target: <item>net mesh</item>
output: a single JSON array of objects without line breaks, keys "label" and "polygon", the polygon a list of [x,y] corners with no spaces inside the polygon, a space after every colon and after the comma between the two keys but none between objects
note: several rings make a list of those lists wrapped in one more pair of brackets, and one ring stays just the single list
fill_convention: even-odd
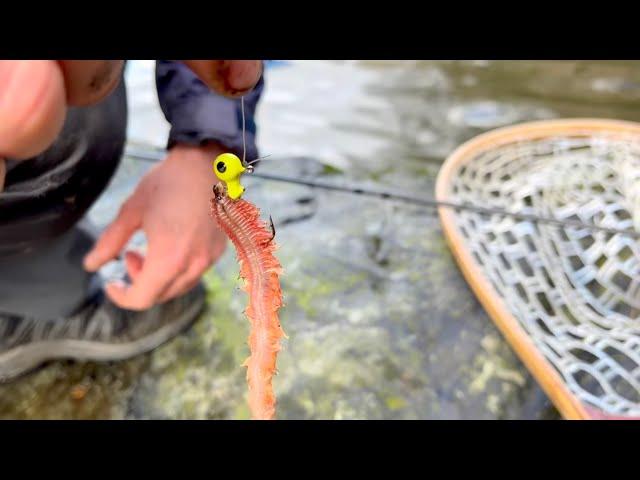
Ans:
[{"label": "net mesh", "polygon": [[[571,392],[585,405],[597,408],[610,415],[640,416],[640,245],[629,236],[573,227],[562,227],[467,211],[455,212],[456,223],[472,255],[496,291],[539,350],[563,378]],[[499,207],[505,210],[585,222],[608,227],[640,230],[640,144],[636,137],[591,136],[560,136],[507,144],[479,154],[458,167],[451,189],[455,200],[484,206]]]}]

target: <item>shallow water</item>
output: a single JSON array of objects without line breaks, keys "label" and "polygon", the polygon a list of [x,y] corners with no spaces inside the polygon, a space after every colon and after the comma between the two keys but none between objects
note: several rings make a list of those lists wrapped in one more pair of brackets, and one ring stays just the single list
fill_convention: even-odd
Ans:
[{"label": "shallow water", "polygon": [[[500,335],[467,286],[446,247],[438,221],[430,211],[406,205],[252,179],[246,196],[273,217],[277,228],[278,254],[286,273],[282,280],[286,305],[280,317],[289,338],[283,345],[275,386],[279,401],[279,417],[287,419],[558,418],[557,412]],[[448,154],[463,142],[489,129],[525,121],[561,117],[598,117],[640,120],[640,65],[633,62],[377,62],[369,61],[335,62],[306,61],[269,64],[265,97],[258,112],[260,154],[273,156],[260,167],[268,172],[325,177],[333,181],[367,183],[431,196],[437,170]],[[237,286],[237,267],[231,248],[206,277],[210,308],[190,331],[148,355],[116,364],[57,362],[0,388],[0,418],[247,418],[243,362],[249,325],[242,315],[246,299]],[[131,61],[127,73],[131,111],[129,141],[164,147],[168,126],[158,108],[153,82],[153,61]],[[126,158],[109,190],[91,212],[92,219],[104,226],[150,164]]]}]

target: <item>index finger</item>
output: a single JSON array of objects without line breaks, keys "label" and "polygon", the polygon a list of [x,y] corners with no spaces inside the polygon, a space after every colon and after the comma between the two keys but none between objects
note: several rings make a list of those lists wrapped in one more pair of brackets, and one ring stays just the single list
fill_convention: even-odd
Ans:
[{"label": "index finger", "polygon": [[144,310],[150,308],[155,304],[177,276],[184,272],[187,266],[180,258],[167,259],[166,251],[150,243],[149,250],[142,269],[129,286],[113,283],[106,286],[106,291],[110,298],[120,307],[132,310]]},{"label": "index finger", "polygon": [[263,68],[263,64],[261,60],[182,60],[208,87],[223,95],[233,98],[238,98],[250,92],[257,84],[262,76]]}]

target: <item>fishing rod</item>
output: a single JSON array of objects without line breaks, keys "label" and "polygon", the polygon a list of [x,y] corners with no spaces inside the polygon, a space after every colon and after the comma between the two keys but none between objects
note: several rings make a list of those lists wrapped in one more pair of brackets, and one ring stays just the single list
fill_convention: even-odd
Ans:
[{"label": "fishing rod", "polygon": [[[489,215],[499,215],[516,219],[565,227],[625,235],[634,238],[640,238],[640,234],[634,230],[600,226],[575,220],[560,220],[552,217],[508,211],[500,208],[479,206],[470,204],[430,199],[401,194],[358,186],[344,186],[322,181],[262,172],[252,171],[251,176],[267,180],[299,185],[333,191],[338,191],[351,194],[375,197],[383,199],[400,201],[420,206],[432,208],[445,207],[460,211],[469,211]],[[166,153],[160,150],[131,146],[126,146],[125,155],[143,161],[154,162],[162,160]]]}]

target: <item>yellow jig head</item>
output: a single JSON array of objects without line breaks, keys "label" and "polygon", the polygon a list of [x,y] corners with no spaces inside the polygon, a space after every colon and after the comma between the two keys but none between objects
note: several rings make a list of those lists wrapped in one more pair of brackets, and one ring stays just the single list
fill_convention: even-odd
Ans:
[{"label": "yellow jig head", "polygon": [[214,172],[218,178],[226,184],[228,194],[231,199],[235,200],[241,197],[245,190],[243,186],[240,183],[240,177],[247,170],[243,165],[239,157],[231,153],[223,153],[216,158],[214,162]]}]

